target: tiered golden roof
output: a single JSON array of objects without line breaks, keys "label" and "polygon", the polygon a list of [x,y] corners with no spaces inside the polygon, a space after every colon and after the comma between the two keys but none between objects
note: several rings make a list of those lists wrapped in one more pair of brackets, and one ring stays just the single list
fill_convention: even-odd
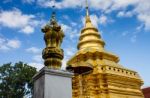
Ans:
[{"label": "tiered golden roof", "polygon": [[[80,66],[84,66],[85,68],[91,65],[93,69],[93,73],[87,74],[82,75],[82,80],[80,76],[74,76],[72,83],[73,87],[73,98],[144,98],[140,88],[143,83],[137,72],[125,68],[119,64],[118,65],[119,59],[119,57],[111,53],[106,51],[104,47],[105,45],[104,41],[102,40],[97,28],[94,27],[89,16],[88,6],[87,4],[86,9],[85,26],[81,31],[78,46],[77,45],[78,50],[76,54],[68,61],[67,65],[72,67],[74,68]],[[82,81],[82,85],[80,85],[81,83]]]}]

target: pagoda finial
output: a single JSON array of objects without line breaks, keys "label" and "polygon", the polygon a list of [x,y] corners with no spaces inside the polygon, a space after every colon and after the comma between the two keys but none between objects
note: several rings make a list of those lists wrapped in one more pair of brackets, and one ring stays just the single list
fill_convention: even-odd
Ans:
[{"label": "pagoda finial", "polygon": [[86,16],[89,16],[89,11],[88,0],[86,0]]},{"label": "pagoda finial", "polygon": [[53,5],[52,8],[53,12],[52,10],[52,18],[55,18],[55,5]]},{"label": "pagoda finial", "polygon": [[85,23],[85,27],[89,26],[93,26],[91,22],[90,16],[89,13],[89,9],[88,0],[86,0],[86,14]]},{"label": "pagoda finial", "polygon": [[50,21],[51,25],[57,24],[56,18],[55,5],[54,1],[56,0],[53,0],[52,13]]}]

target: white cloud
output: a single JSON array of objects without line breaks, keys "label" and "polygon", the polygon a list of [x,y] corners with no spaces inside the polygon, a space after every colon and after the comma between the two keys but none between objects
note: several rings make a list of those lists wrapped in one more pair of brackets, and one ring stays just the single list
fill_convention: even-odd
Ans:
[{"label": "white cloud", "polygon": [[62,69],[65,69],[66,67],[67,61],[76,53],[76,49],[72,47],[65,47],[64,50],[64,59],[62,61]]},{"label": "white cloud", "polygon": [[[60,9],[63,8],[74,8],[80,6],[81,6],[84,4],[82,3],[86,1],[82,0],[79,0],[78,2],[75,0],[63,0],[60,2],[61,1],[57,2],[55,0],[55,6]],[[54,5],[54,1],[52,0],[37,0],[37,2],[40,6],[45,7],[52,7]]]},{"label": "white cloud", "polygon": [[74,28],[75,27],[78,25],[76,22],[71,22],[71,24]]},{"label": "white cloud", "polygon": [[72,57],[75,53],[76,49],[74,48],[68,47],[70,48],[65,48],[64,51],[65,49],[65,54],[67,58],[68,58]]},{"label": "white cloud", "polygon": [[[132,5],[133,9],[129,11],[124,10],[119,12],[117,16],[120,17],[132,17],[134,14],[135,18],[136,16],[137,18],[141,23],[142,26],[144,24],[143,28],[146,30],[150,30],[150,17],[149,19],[150,15],[150,2],[149,4],[150,0],[123,0],[124,2],[123,4],[123,2],[118,4],[117,2],[115,5],[119,4],[118,5],[119,7],[114,8],[118,10],[119,8],[123,8],[123,7],[127,8],[127,6]],[[119,0],[121,1],[123,1],[121,0]]]},{"label": "white cloud", "polygon": [[13,1],[11,0],[4,0],[1,2],[5,3],[9,3]]},{"label": "white cloud", "polygon": [[34,32],[34,28],[40,24],[42,23],[34,18],[36,18],[34,15],[30,14],[31,15],[24,14],[18,9],[12,9],[14,10],[3,11],[5,10],[0,11],[0,25],[10,28],[16,29],[20,29],[18,30],[23,32],[21,33],[30,34]]},{"label": "white cloud", "polygon": [[52,0],[37,0],[37,4],[41,6],[42,7],[51,7],[55,4],[54,3]]},{"label": "white cloud", "polygon": [[64,58],[62,61],[62,65],[61,69],[65,70],[67,65],[66,66],[68,59]]},{"label": "white cloud", "polygon": [[31,47],[25,50],[28,51],[26,52],[32,53],[31,62],[28,64],[30,65],[37,68],[38,72],[42,67],[44,67],[43,61],[41,53],[41,49],[36,47]]},{"label": "white cloud", "polygon": [[107,17],[103,15],[102,14],[99,18],[100,25],[101,24],[106,24],[108,21]]},{"label": "white cloud", "polygon": [[35,0],[22,0],[23,3],[27,3],[30,4],[35,2]]},{"label": "white cloud", "polygon": [[70,31],[72,28],[69,26],[65,24],[61,24],[62,30],[65,32]]},{"label": "white cloud", "polygon": [[[97,27],[98,27],[99,23],[99,17],[96,15],[90,15],[91,20],[93,25]],[[85,24],[85,16],[83,20],[84,20],[83,24],[84,23]]]},{"label": "white cloud", "polygon": [[143,25],[144,23],[144,26],[143,26],[145,30],[150,30],[150,17],[149,19],[150,15],[150,0],[139,0],[138,4],[134,6],[136,7],[134,8],[133,13],[135,13],[137,14],[137,19],[142,22]]},{"label": "white cloud", "polygon": [[13,49],[18,48],[19,48],[21,44],[21,42],[20,41],[16,39],[11,39],[13,40],[8,40],[7,46],[11,48],[15,48]]},{"label": "white cloud", "polygon": [[42,56],[43,55],[37,54],[39,55],[34,55],[32,59],[34,60],[32,61],[38,62],[42,62],[43,61]]},{"label": "white cloud", "polygon": [[141,25],[140,25],[136,27],[136,31],[141,31],[144,26],[142,23]]},{"label": "white cloud", "polygon": [[[93,25],[96,27],[98,27],[99,24],[103,25],[107,25],[105,24],[110,23],[114,21],[112,19],[108,19],[108,17],[104,15],[98,16],[94,14],[93,14],[91,15],[90,16],[91,20]],[[85,24],[85,17],[82,17],[82,23]]]},{"label": "white cloud", "polygon": [[122,9],[123,10],[127,8],[129,6],[133,6],[139,3],[140,0],[111,0],[112,4],[110,8],[110,10],[121,10]]},{"label": "white cloud", "polygon": [[35,54],[37,55],[33,55],[32,60],[29,64],[30,65],[36,68],[37,68],[38,72],[42,67],[44,67],[42,56],[39,54]]},{"label": "white cloud", "polygon": [[28,52],[33,53],[40,53],[41,51],[41,49],[36,47],[31,47],[25,50]]},{"label": "white cloud", "polygon": [[[94,9],[99,10],[101,9],[102,11],[106,11],[110,8],[113,3],[113,0],[89,0],[89,6]],[[85,4],[84,3],[84,5],[85,5]]]},{"label": "white cloud", "polygon": [[44,65],[43,63],[32,62],[27,64],[29,64],[29,65],[34,67],[37,68],[37,72],[38,71],[45,66]]},{"label": "white cloud", "polygon": [[[146,30],[150,30],[150,3],[149,5],[150,0],[89,0],[89,5],[92,9],[96,10],[100,10],[105,13],[110,13],[117,10],[118,11],[120,12],[116,15],[119,17],[130,17],[134,16],[137,17],[138,20],[143,24],[144,24],[144,29]],[[63,0],[61,1],[55,2],[57,8],[76,8],[80,6],[84,6],[85,4],[85,0],[79,0],[77,3],[76,0]],[[44,7],[52,7],[52,6],[54,2],[47,0],[38,0],[38,4],[39,4]],[[101,23],[105,23],[105,19],[106,21],[105,17],[102,17],[102,20],[104,20],[104,22]],[[94,21],[93,24],[97,25],[98,22],[96,21]],[[132,9],[128,9],[129,6],[132,6]],[[93,18],[97,19],[98,18],[94,16]]]},{"label": "white cloud", "polygon": [[130,32],[126,31],[122,33],[122,36],[127,36],[127,34],[130,34],[128,33]]},{"label": "white cloud", "polygon": [[[94,9],[98,10],[100,9],[104,11],[110,10],[114,10],[122,8],[125,8],[130,5],[134,5],[138,3],[139,0],[89,0],[89,6],[93,8]],[[75,8],[81,6],[85,6],[85,0],[79,0],[77,3],[76,0],[61,0],[63,1],[61,1],[56,2],[55,0],[55,4],[57,8]],[[52,6],[54,3],[54,1],[50,0],[40,0],[36,1],[39,2],[37,3],[43,7],[52,7]]]},{"label": "white cloud", "polygon": [[1,11],[0,16],[0,23],[5,26],[12,28],[17,28],[21,26],[22,28],[22,26],[26,26],[31,19],[35,17],[32,15],[23,15],[21,11],[17,9],[15,9],[11,11]]},{"label": "white cloud", "polygon": [[74,28],[68,25],[61,23],[62,31],[63,29],[64,33],[67,33],[64,35],[69,35],[70,40],[71,39],[75,38],[79,36],[79,34],[77,30],[77,28]]},{"label": "white cloud", "polygon": [[0,50],[7,51],[8,50],[20,48],[21,44],[20,40],[16,39],[8,39],[0,36]]},{"label": "white cloud", "polygon": [[[90,1],[90,3],[92,8],[97,10],[99,9],[105,12],[109,12],[110,13],[117,10],[118,11],[119,11],[117,15],[117,17],[130,17],[134,16],[138,18],[137,19],[142,23],[140,24],[144,24],[144,26],[143,26],[145,30],[150,30],[150,17],[149,19],[150,15],[150,0],[93,0],[95,1],[91,0]],[[131,9],[126,9],[130,6],[134,7]],[[103,6],[98,6],[98,5],[102,5]]]},{"label": "white cloud", "polygon": [[27,26],[23,28],[20,32],[25,32],[23,33],[29,34],[34,32],[34,28],[30,26]]},{"label": "white cloud", "polygon": [[132,17],[133,15],[133,13],[129,11],[128,12],[120,11],[117,15],[117,17]]},{"label": "white cloud", "polygon": [[137,36],[135,35],[133,36],[132,36],[130,40],[131,40],[132,43],[135,43],[137,40]]},{"label": "white cloud", "polygon": [[138,19],[143,23],[144,23],[144,29],[146,30],[150,30],[150,14],[145,13],[141,13],[138,15]]},{"label": "white cloud", "polygon": [[12,2],[12,0],[4,0],[1,2],[6,3]]},{"label": "white cloud", "polygon": [[3,43],[7,42],[6,41],[6,39],[0,38],[0,50],[6,50],[4,51],[9,50],[9,47]]}]

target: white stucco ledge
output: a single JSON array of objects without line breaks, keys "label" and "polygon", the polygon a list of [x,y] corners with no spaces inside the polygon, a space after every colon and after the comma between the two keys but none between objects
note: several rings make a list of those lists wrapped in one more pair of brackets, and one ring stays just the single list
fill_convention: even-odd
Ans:
[{"label": "white stucco ledge", "polygon": [[33,81],[37,80],[39,77],[45,74],[53,75],[65,77],[69,77],[72,78],[74,74],[75,73],[72,73],[66,70],[58,70],[47,68],[46,66],[42,68],[38,73],[33,76]]}]

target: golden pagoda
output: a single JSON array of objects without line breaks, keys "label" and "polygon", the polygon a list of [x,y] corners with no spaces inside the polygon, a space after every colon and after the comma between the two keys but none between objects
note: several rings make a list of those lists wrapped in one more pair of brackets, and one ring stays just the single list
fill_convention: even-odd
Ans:
[{"label": "golden pagoda", "polygon": [[144,97],[141,91],[141,87],[143,84],[143,82],[137,72],[134,71],[126,68],[119,64],[118,65],[119,59],[119,57],[105,50],[104,45],[105,47],[105,42],[103,41],[97,28],[94,27],[91,21],[89,13],[88,4],[86,4],[86,10],[85,25],[81,32],[77,48],[78,48],[78,50],[76,54],[67,62],[67,70],[72,70],[75,74],[72,81],[73,97],[71,98],[144,98]]}]

